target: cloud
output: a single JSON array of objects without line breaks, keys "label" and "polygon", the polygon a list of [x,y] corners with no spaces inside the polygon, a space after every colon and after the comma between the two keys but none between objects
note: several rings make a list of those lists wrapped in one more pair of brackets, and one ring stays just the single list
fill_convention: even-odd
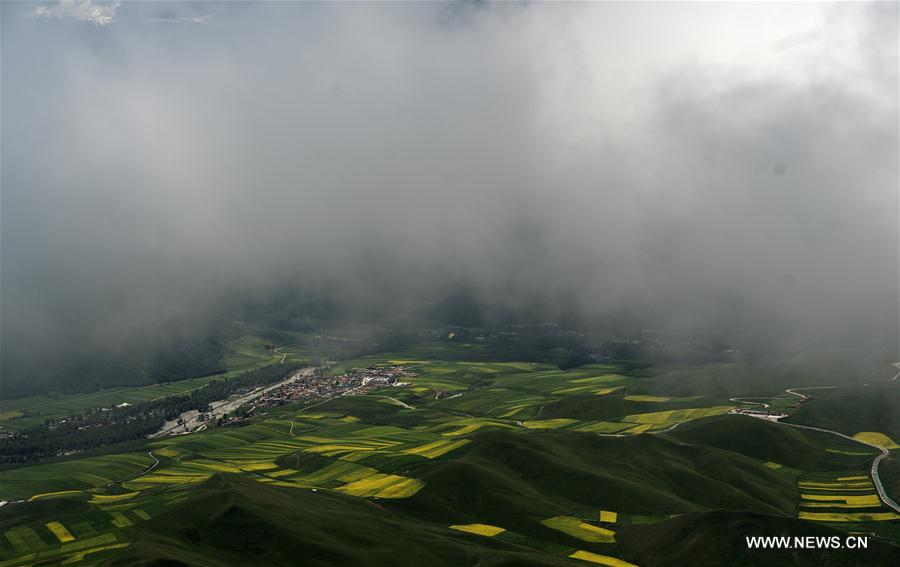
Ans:
[{"label": "cloud", "polygon": [[[655,327],[798,329],[799,334],[894,332],[897,321],[897,156],[896,5],[777,3],[615,4],[453,4],[453,12],[433,4],[216,3],[214,25],[151,25],[145,20],[197,17],[189,4],[134,3],[122,7],[114,34],[86,34],[77,26],[51,26],[4,17],[3,238],[4,349],[36,359],[73,341],[111,350],[166,326],[171,318],[202,319],[204,307],[239,290],[260,298],[285,289],[302,297],[323,289],[348,312],[400,312],[406,305],[433,302],[454,289],[470,290],[485,304],[549,319],[568,309],[600,323],[625,310]],[[772,51],[782,38],[807,39],[802,48]]]},{"label": "cloud", "polygon": [[60,0],[56,6],[37,6],[32,13],[34,17],[43,18],[70,18],[86,22],[91,22],[97,25],[105,26],[114,22],[116,11],[121,4],[120,0],[108,2],[96,2],[92,0]]},{"label": "cloud", "polygon": [[200,24],[206,24],[213,17],[210,13],[197,16],[176,16],[164,17],[144,18],[143,21],[152,23],[175,24],[189,23]]}]

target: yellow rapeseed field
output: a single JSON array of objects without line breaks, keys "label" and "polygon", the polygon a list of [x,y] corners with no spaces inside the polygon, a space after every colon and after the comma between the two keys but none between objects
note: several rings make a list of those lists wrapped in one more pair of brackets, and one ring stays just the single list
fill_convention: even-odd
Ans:
[{"label": "yellow rapeseed field", "polygon": [[648,424],[668,424],[681,421],[685,421],[724,414],[733,409],[733,406],[716,406],[705,408],[691,408],[629,415],[622,419],[628,422]]},{"label": "yellow rapeseed field", "polygon": [[475,523],[477,524],[455,525],[450,525],[449,528],[459,531],[490,537],[495,536],[505,531],[505,529],[497,526]]},{"label": "yellow rapeseed field", "polygon": [[604,510],[600,510],[600,521],[602,522],[615,523],[617,520],[617,512]]},{"label": "yellow rapeseed field", "polygon": [[843,501],[844,504],[860,507],[879,506],[881,502],[876,494],[858,496],[850,495],[831,495],[809,494],[801,494],[801,499],[823,502],[834,502]]},{"label": "yellow rapeseed field", "polygon": [[614,535],[614,531],[589,524],[577,518],[568,516],[558,516],[540,521],[543,525],[562,532],[584,541],[604,543],[613,543],[615,540]]},{"label": "yellow rapeseed field", "polygon": [[28,499],[30,501],[39,500],[39,499],[59,497],[69,495],[80,494],[83,492],[79,490],[66,490],[68,491],[63,491],[43,493],[34,495]]},{"label": "yellow rapeseed field", "polygon": [[625,400],[637,402],[666,402],[671,401],[672,398],[668,397],[655,396],[649,395],[627,395],[623,397]]},{"label": "yellow rapeseed field", "polygon": [[53,521],[45,524],[46,527],[56,536],[60,543],[64,543],[74,541],[75,537],[70,533],[64,525],[57,521]]},{"label": "yellow rapeseed field", "polygon": [[113,511],[114,512],[109,512],[112,517],[112,523],[117,527],[122,528],[132,526],[133,522],[121,512]]},{"label": "yellow rapeseed field", "polygon": [[876,521],[887,521],[900,519],[900,515],[892,512],[862,513],[845,513],[823,512],[810,512],[800,511],[797,518],[817,521],[834,522],[853,522]]},{"label": "yellow rapeseed field", "polygon": [[568,557],[592,563],[614,567],[637,567],[636,565],[613,557],[598,554],[579,549]]},{"label": "yellow rapeseed field", "polygon": [[896,444],[889,436],[879,432],[859,432],[852,437],[861,441],[889,449],[896,449],[900,448],[900,445]]},{"label": "yellow rapeseed field", "polygon": [[130,492],[126,493],[113,495],[97,494],[93,494],[89,503],[94,504],[104,504],[116,502],[132,498],[141,493],[138,492]]},{"label": "yellow rapeseed field", "polygon": [[402,476],[378,473],[344,485],[335,489],[347,494],[364,497],[391,498],[405,498],[413,495],[423,487],[425,483],[420,480]]},{"label": "yellow rapeseed field", "polygon": [[536,420],[525,421],[521,424],[524,426],[531,429],[555,429],[577,422],[577,419],[563,418],[556,419]]},{"label": "yellow rapeseed field", "polygon": [[798,486],[803,488],[822,489],[837,489],[839,490],[844,489],[873,488],[872,482],[864,481],[855,481],[831,483],[808,482],[804,481],[798,482]]},{"label": "yellow rapeseed field", "polygon": [[416,447],[403,450],[403,453],[419,455],[430,459],[434,459],[469,443],[469,439],[462,439],[458,440],[440,440]]}]

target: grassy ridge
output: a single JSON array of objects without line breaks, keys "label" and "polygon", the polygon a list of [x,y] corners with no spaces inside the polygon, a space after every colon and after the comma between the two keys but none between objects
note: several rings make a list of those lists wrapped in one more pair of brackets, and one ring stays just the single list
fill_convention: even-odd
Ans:
[{"label": "grassy ridge", "polygon": [[268,486],[240,476],[215,476],[195,490],[187,500],[137,530],[135,543],[113,565],[139,565],[146,561],[166,561],[174,565],[297,565],[299,560],[305,565],[511,565],[570,565],[569,560],[549,554],[542,554],[503,539],[459,534],[447,527],[427,525],[364,500],[327,492],[302,491]]},{"label": "grassy ridge", "polygon": [[895,440],[900,439],[900,413],[897,406],[900,395],[900,380],[861,387],[814,391],[814,398],[801,406],[791,415],[791,422],[836,430],[851,436],[861,432],[878,432],[887,435]]},{"label": "grassy ridge", "polygon": [[[765,462],[771,462],[798,468],[812,468],[825,454],[829,443],[841,443],[833,438],[825,438],[823,434],[786,427],[766,421],[738,415],[725,415],[687,423],[682,425],[671,433],[673,437],[692,444],[716,447],[731,451]],[[863,451],[863,446],[848,443],[848,450]]]},{"label": "grassy ridge", "polygon": [[637,564],[670,567],[697,564],[697,558],[702,556],[704,564],[747,566],[761,565],[826,566],[830,567],[860,565],[896,565],[900,558],[900,548],[871,538],[867,550],[750,550],[745,541],[746,536],[839,536],[843,542],[844,534],[827,526],[810,524],[796,519],[763,515],[750,512],[715,511],[688,514],[650,525],[633,525],[623,530],[619,537],[624,556]]}]

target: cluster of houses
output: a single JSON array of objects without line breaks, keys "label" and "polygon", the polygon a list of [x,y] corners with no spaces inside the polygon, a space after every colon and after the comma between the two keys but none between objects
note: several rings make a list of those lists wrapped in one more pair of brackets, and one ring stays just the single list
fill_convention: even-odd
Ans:
[{"label": "cluster of houses", "polygon": [[402,387],[410,384],[402,379],[416,375],[400,365],[390,367],[355,368],[337,376],[329,376],[318,373],[307,377],[303,377],[267,392],[254,402],[257,408],[272,407],[310,398],[328,398],[340,396],[350,392],[359,393],[385,387]]},{"label": "cluster of houses", "polygon": [[745,415],[750,417],[754,417],[771,421],[776,421],[788,417],[788,414],[783,412],[765,409],[734,408],[728,412],[731,414]]}]

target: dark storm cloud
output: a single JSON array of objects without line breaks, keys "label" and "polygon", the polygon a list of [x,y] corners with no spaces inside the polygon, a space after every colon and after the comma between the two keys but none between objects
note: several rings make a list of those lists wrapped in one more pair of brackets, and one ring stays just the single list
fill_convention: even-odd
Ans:
[{"label": "dark storm cloud", "polygon": [[466,4],[140,3],[101,8],[83,1],[68,5],[3,4],[3,249],[3,333],[5,356],[37,341],[51,345],[73,335],[90,344],[116,345],[163,330],[172,320],[204,318],[229,291],[316,288],[352,305],[405,306],[460,287],[487,301],[512,308],[541,305],[548,318],[574,308],[588,320],[628,309],[651,324],[703,329],[765,324],[817,333],[896,326],[897,280],[897,5]]}]

